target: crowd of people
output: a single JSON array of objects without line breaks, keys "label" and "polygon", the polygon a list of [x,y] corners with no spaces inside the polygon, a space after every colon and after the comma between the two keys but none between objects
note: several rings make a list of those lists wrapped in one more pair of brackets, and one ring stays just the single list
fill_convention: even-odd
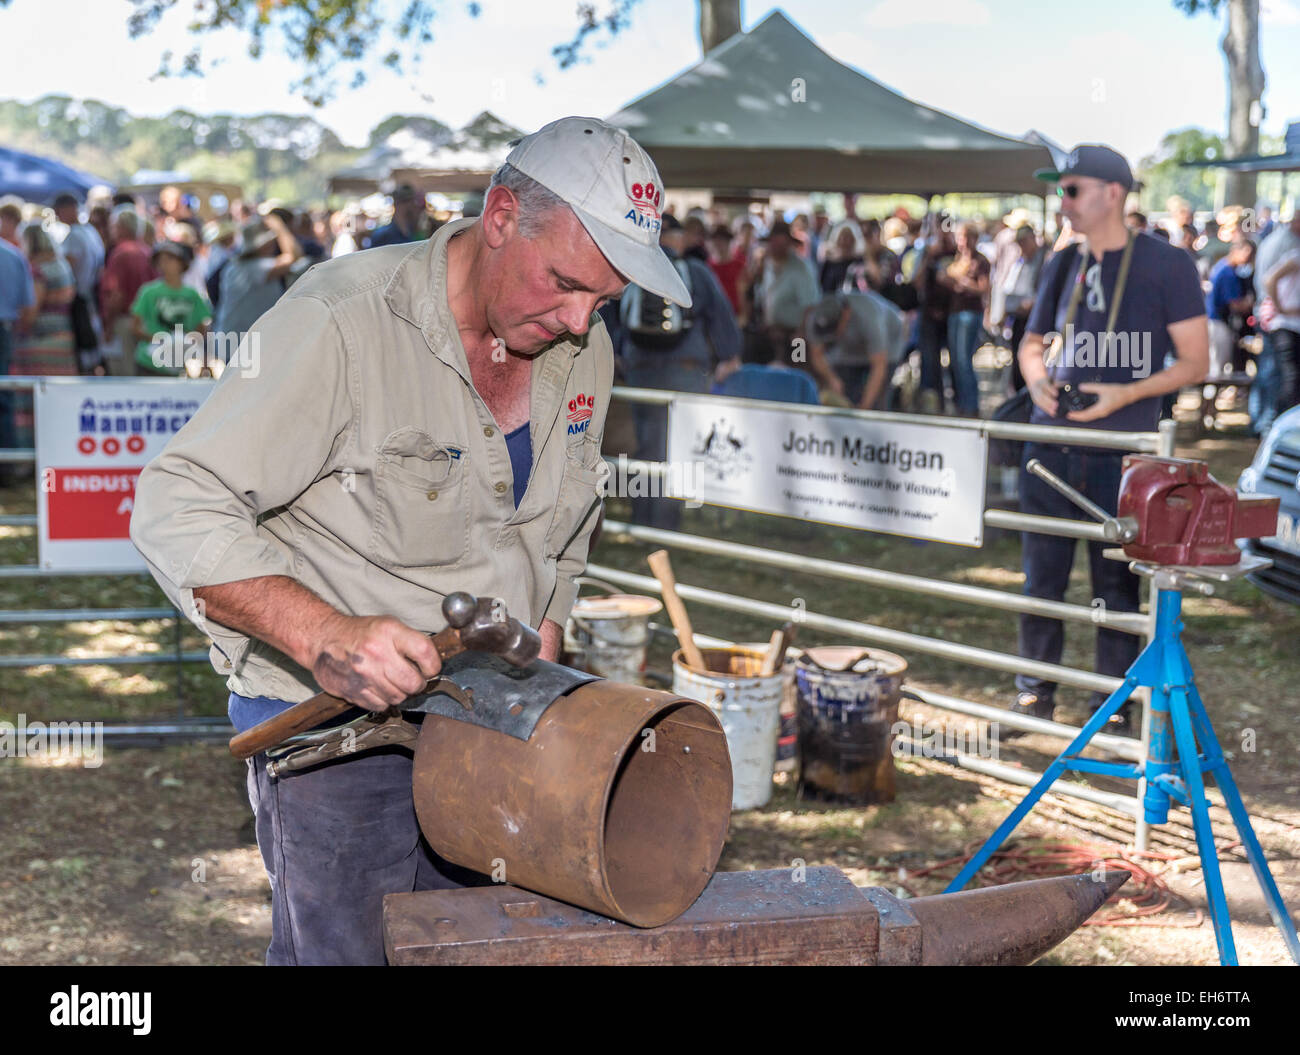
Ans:
[{"label": "crowd of people", "polygon": [[[915,218],[901,208],[888,217],[831,219],[823,206],[789,219],[757,208],[729,219],[722,209],[693,209],[680,221],[668,207],[661,239],[668,254],[708,265],[721,297],[705,289],[702,304],[665,320],[641,297],[602,309],[626,380],[637,385],[856,407],[977,417],[1024,386],[1016,355],[1043,271],[1054,255],[1081,238],[1062,215],[1047,232],[1024,207],[993,221],[963,220],[941,212]],[[1256,433],[1266,431],[1276,414],[1300,401],[1296,320],[1300,283],[1296,236],[1300,221],[1278,224],[1266,206],[1255,213],[1236,207],[1223,210],[1202,228],[1185,200],[1173,197],[1159,222],[1135,208],[1126,209],[1125,226],[1187,250],[1202,280],[1212,335],[1211,379],[1245,378],[1252,336],[1260,336],[1250,417]],[[1012,352],[1003,385],[986,386],[983,401],[974,364],[977,350],[990,343]],[[741,354],[733,357],[731,336],[717,334],[738,328]],[[698,318],[710,335],[706,343],[691,335]]]},{"label": "crowd of people", "polygon": [[[395,189],[391,220],[370,230],[357,210],[324,213],[287,207],[277,202],[232,201],[221,214],[201,219],[198,200],[173,186],[163,188],[154,202],[126,193],[94,194],[84,203],[72,194],[60,195],[49,208],[11,196],[0,200],[0,374],[30,376],[220,374],[225,361],[209,352],[208,333],[225,335],[220,347],[228,350],[306,269],[321,260],[368,248],[426,239],[441,222],[411,186]],[[32,395],[0,392],[0,448],[33,447]]]},{"label": "crowd of people", "polygon": [[[823,205],[789,219],[759,206],[730,217],[723,208],[665,211],[661,240],[692,288],[696,303],[686,310],[633,292],[601,310],[614,341],[621,380],[638,386],[972,417],[986,413],[975,369],[976,350],[986,343],[1018,348],[1044,266],[1077,237],[1065,220],[1046,232],[1020,207],[996,221],[961,220],[943,212],[914,217],[901,208],[882,218],[859,218],[848,195],[845,217],[834,222]],[[312,263],[351,252],[428,237],[439,223],[415,188],[401,185],[392,195],[392,219],[368,231],[357,211],[318,212],[236,200],[220,215],[201,220],[197,200],[169,186],[151,203],[123,193],[82,202],[65,194],[49,210],[10,198],[0,201],[0,372],[27,375],[88,374],[151,375],[221,369],[217,362],[173,353],[176,328],[201,339],[211,332],[238,338]],[[1252,425],[1262,433],[1279,412],[1300,401],[1300,223],[1276,224],[1269,211],[1225,210],[1203,231],[1185,200],[1174,198],[1160,223],[1131,207],[1125,214],[1130,229],[1168,240],[1193,255],[1203,280],[1212,334],[1212,376],[1246,372],[1248,335],[1263,335],[1251,401]],[[31,396],[0,394],[0,446],[31,445]],[[661,446],[661,429],[642,425],[642,455]],[[1023,385],[1014,353],[1003,396]]]}]

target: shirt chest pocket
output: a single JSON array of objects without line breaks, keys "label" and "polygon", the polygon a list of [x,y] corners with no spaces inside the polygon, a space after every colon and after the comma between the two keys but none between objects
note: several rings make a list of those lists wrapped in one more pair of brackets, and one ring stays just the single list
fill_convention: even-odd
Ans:
[{"label": "shirt chest pocket", "polygon": [[596,517],[595,508],[603,496],[603,482],[607,473],[598,445],[585,438],[567,448],[552,522],[546,537],[546,557],[554,560],[565,550],[575,535]]},{"label": "shirt chest pocket", "polygon": [[371,557],[384,566],[399,568],[446,567],[459,563],[467,552],[470,514],[463,444],[435,440],[424,432],[409,425],[390,433],[378,450],[375,472],[376,492],[372,534],[369,547]]}]

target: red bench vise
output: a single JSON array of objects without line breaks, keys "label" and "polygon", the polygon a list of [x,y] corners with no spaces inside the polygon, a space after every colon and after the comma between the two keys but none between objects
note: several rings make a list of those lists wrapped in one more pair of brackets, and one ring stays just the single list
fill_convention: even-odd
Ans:
[{"label": "red bench vise", "polygon": [[1242,557],[1234,539],[1268,537],[1277,533],[1279,497],[1241,494],[1219,482],[1209,472],[1206,461],[1132,454],[1124,456],[1117,516],[1136,523],[1136,536],[1122,546],[1127,557],[1159,564],[1189,566],[1236,564]]}]

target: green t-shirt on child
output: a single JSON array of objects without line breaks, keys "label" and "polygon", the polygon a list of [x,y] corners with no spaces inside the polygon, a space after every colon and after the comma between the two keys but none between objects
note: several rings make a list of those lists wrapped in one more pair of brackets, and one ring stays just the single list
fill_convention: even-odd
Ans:
[{"label": "green t-shirt on child", "polygon": [[132,313],[141,319],[148,338],[138,343],[135,354],[136,362],[149,371],[162,374],[176,375],[182,370],[169,364],[173,361],[179,363],[179,351],[176,359],[163,366],[154,363],[152,339],[157,334],[172,334],[178,324],[187,333],[194,331],[212,318],[210,307],[202,295],[190,286],[171,287],[162,279],[147,283],[140,288],[132,308]]}]

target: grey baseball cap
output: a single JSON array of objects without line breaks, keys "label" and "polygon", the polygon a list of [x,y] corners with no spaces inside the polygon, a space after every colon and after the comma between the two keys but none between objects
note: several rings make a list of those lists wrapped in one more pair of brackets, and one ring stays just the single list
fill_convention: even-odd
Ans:
[{"label": "grey baseball cap", "polygon": [[521,139],[505,161],[560,197],[571,209],[611,265],[638,286],[687,308],[691,305],[690,293],[659,244],[664,190],[656,168],[647,154],[626,132],[595,118],[566,116]]},{"label": "grey baseball cap", "polygon": [[816,306],[809,321],[810,336],[818,341],[827,339],[834,334],[839,325],[845,305],[844,297],[839,294],[830,294],[822,299]]},{"label": "grey baseball cap", "polygon": [[1132,172],[1127,160],[1115,150],[1100,144],[1080,144],[1072,150],[1059,170],[1045,169],[1035,171],[1034,178],[1050,182],[1058,182],[1061,178],[1069,176],[1084,176],[1121,184],[1127,190],[1131,190],[1134,184]]}]

